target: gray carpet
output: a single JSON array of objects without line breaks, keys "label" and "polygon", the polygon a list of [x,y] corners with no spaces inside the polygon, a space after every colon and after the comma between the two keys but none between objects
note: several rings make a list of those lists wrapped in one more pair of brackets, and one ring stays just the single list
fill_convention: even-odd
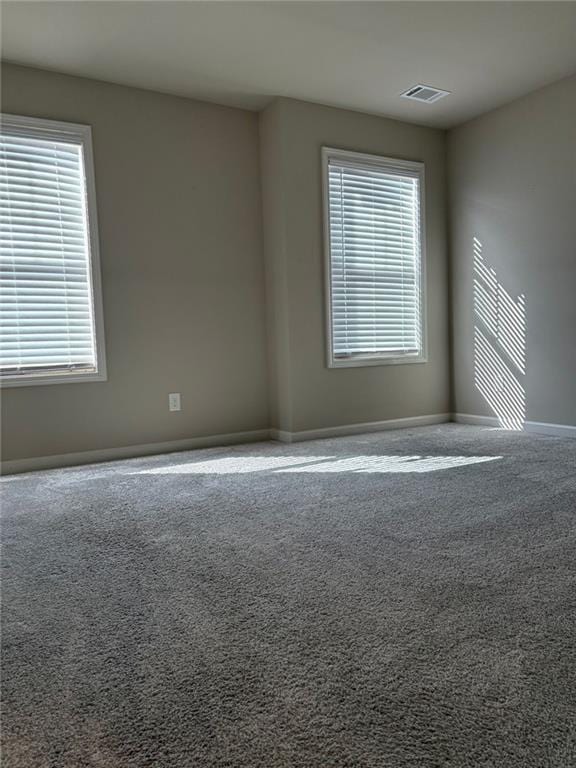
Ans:
[{"label": "gray carpet", "polygon": [[[271,443],[185,453],[18,476],[3,481],[3,562],[4,768],[369,768],[564,768],[576,764],[576,441],[448,425],[284,446]],[[466,464],[472,456],[494,460]]]}]

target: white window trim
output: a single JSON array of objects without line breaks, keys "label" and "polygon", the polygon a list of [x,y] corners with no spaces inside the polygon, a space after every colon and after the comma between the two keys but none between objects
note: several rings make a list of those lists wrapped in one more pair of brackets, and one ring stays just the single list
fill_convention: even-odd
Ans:
[{"label": "white window trim", "polygon": [[99,382],[107,380],[101,273],[99,247],[96,196],[91,126],[9,114],[0,114],[1,125],[9,127],[11,132],[34,138],[49,137],[78,144],[82,147],[86,188],[86,208],[88,227],[89,260],[94,327],[96,362],[96,371],[84,373],[71,371],[19,374],[0,376],[0,388],[85,382]]},{"label": "white window trim", "polygon": [[[428,362],[427,318],[426,299],[426,252],[425,197],[425,167],[423,162],[404,160],[326,147],[321,148],[322,167],[322,186],[323,208],[325,307],[326,344],[327,356],[326,364],[328,368],[364,367],[380,365],[390,365],[424,363]],[[332,276],[329,205],[329,161],[332,157],[341,162],[347,162],[354,166],[358,164],[371,165],[388,170],[408,171],[412,174],[416,173],[419,179],[420,215],[419,219],[420,231],[420,278],[419,285],[421,336],[422,344],[420,353],[416,355],[398,355],[383,354],[360,356],[348,359],[336,359],[333,350],[332,301]]]}]

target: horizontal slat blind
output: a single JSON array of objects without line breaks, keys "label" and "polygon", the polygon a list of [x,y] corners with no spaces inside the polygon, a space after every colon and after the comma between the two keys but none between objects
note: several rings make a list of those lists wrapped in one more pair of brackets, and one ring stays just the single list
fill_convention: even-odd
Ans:
[{"label": "horizontal slat blind", "polygon": [[87,222],[86,191],[82,145],[57,139],[50,136],[36,138],[1,127],[0,139],[0,371],[6,375],[76,370],[80,372],[97,370]]},{"label": "horizontal slat blind", "polygon": [[394,357],[407,355],[416,356],[422,352],[420,290],[420,178],[417,171],[396,170],[328,157],[328,192],[330,259],[332,350],[334,359],[384,355]]}]

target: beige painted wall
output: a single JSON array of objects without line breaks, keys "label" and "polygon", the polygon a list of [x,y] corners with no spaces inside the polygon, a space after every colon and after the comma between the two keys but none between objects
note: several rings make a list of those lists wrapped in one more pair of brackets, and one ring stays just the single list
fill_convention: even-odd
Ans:
[{"label": "beige painted wall", "polygon": [[[5,389],[2,394],[3,460],[160,442],[273,427],[294,431],[447,412],[449,407],[447,272],[445,232],[445,133],[359,113],[279,98],[259,117],[253,113],[6,64],[2,71],[2,111],[89,124],[93,127],[109,381]],[[424,161],[426,166],[428,364],[328,370],[325,365],[324,301],[320,147],[324,145]],[[167,394],[181,391],[183,411],[168,412]],[[266,247],[266,277],[262,247],[262,231]]]},{"label": "beige painted wall", "polygon": [[[525,393],[527,420],[576,426],[576,298],[576,76],[558,82],[451,131],[449,139],[449,157],[451,200],[454,390],[456,411],[491,416],[495,412],[478,389],[483,365],[474,351],[474,328],[479,327]],[[493,269],[501,288],[513,298],[525,295],[526,353],[526,374],[517,370],[499,341],[491,337],[473,310],[473,238],[480,242],[485,265]],[[514,395],[504,381],[493,395],[505,411]]]},{"label": "beige painted wall", "polygon": [[284,146],[281,101],[276,99],[260,116],[260,159],[263,217],[263,239],[265,256],[267,328],[270,416],[272,426],[289,430],[292,423],[292,361],[290,351],[290,319],[288,303],[284,298],[287,293],[287,233],[285,211],[285,175],[286,165],[283,155]]},{"label": "beige painted wall", "polygon": [[[108,371],[108,382],[22,387],[2,391],[3,460],[115,447],[266,428],[268,419],[257,116],[253,113],[6,64],[2,68],[2,110],[6,112],[90,124],[93,129]],[[182,412],[168,412],[168,392],[182,392]]]},{"label": "beige painted wall", "polygon": [[[275,428],[295,431],[447,412],[449,408],[449,373],[448,290],[446,245],[445,156],[445,132],[354,112],[287,99],[279,99],[261,114],[261,155],[265,218],[265,251],[269,289],[268,300],[272,358],[271,393]],[[425,162],[426,171],[427,306],[429,362],[422,364],[394,365],[333,369],[326,368],[325,337],[321,170],[320,152],[322,145]]]}]

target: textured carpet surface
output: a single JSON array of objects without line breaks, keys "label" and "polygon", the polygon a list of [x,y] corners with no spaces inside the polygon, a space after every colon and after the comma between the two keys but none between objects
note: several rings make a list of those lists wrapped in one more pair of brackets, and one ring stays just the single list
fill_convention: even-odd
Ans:
[{"label": "textured carpet surface", "polygon": [[289,445],[270,443],[215,449],[16,476],[3,480],[3,768],[440,768],[565,768],[576,763],[576,441],[451,425]]}]

